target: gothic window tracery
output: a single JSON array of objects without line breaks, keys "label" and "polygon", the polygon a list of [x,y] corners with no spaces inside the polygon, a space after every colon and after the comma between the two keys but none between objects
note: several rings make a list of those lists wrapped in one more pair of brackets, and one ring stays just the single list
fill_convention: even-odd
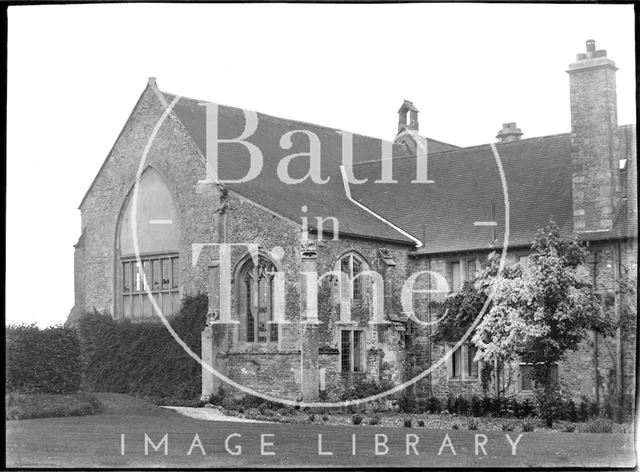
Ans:
[{"label": "gothic window tracery", "polygon": [[278,342],[278,324],[269,322],[274,321],[274,276],[277,270],[273,263],[264,256],[259,255],[256,262],[251,257],[241,266],[239,281],[239,316],[241,324],[241,340],[246,342],[255,343]]}]

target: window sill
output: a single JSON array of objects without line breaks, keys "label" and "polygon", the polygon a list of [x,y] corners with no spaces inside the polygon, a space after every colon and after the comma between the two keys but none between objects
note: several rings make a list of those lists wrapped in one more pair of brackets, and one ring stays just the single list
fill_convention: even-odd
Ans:
[{"label": "window sill", "polygon": [[448,381],[463,382],[471,383],[472,382],[478,382],[478,377],[448,377],[447,379]]},{"label": "window sill", "polygon": [[334,323],[336,326],[347,327],[358,327],[359,325],[357,321],[337,321]]},{"label": "window sill", "polygon": [[231,352],[244,353],[249,353],[272,352],[278,350],[278,342],[239,342],[234,346],[232,347]]}]

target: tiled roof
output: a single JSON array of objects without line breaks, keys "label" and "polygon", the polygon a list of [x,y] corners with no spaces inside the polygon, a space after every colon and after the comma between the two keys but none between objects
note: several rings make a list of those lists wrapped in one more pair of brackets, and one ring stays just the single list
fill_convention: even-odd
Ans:
[{"label": "tiled roof", "polygon": [[[380,163],[371,162],[354,166],[356,178],[369,178],[369,183],[351,186],[352,197],[421,240],[425,246],[417,252],[424,253],[438,253],[485,249],[502,246],[505,228],[505,199],[498,166],[489,144],[428,155],[428,177],[434,183],[410,183],[415,177],[416,161],[414,157],[393,159],[393,176],[397,184],[370,183],[380,175]],[[530,246],[536,231],[554,220],[566,234],[572,232],[572,171],[569,133],[495,144],[504,170],[510,209],[510,225],[509,246]],[[606,239],[628,234],[626,203],[620,208],[612,231],[585,235],[585,239]],[[476,222],[497,222],[497,226],[482,226]]]},{"label": "tiled roof", "polygon": [[[462,148],[427,138],[429,154],[428,175],[434,183],[414,184],[416,160],[402,144],[392,144],[394,184],[372,183],[380,177],[382,140],[354,134],[354,174],[357,179],[368,178],[367,184],[349,186],[352,197],[380,217],[365,211],[347,198],[340,171],[342,148],[339,130],[258,113],[259,124],[255,133],[247,139],[261,149],[265,161],[259,176],[248,183],[227,184],[231,190],[293,221],[300,222],[302,216],[307,216],[312,231],[315,217],[337,217],[342,234],[414,245],[414,236],[425,244],[417,253],[436,253],[486,249],[501,246],[504,234],[504,198],[498,167],[489,145]],[[496,144],[506,178],[510,208],[510,246],[528,246],[537,230],[553,219],[567,235],[573,231],[570,138],[569,133]],[[637,204],[636,125],[619,126],[621,157],[627,157],[627,168],[620,171],[621,190],[624,198],[616,216],[613,230],[580,235],[585,239],[598,240],[637,235]],[[293,130],[308,130],[316,134],[321,141],[322,177],[331,179],[325,184],[317,184],[308,179],[296,185],[286,185],[277,177],[276,166],[284,156],[309,151],[308,138],[295,134],[291,149],[282,150],[279,137]],[[181,98],[173,110],[204,156],[206,152],[205,109],[198,100]],[[220,175],[221,179],[238,179],[247,173],[249,161],[248,153],[244,146],[221,144]],[[245,120],[241,109],[219,105],[219,138],[236,138],[244,130]],[[289,163],[292,178],[303,177],[308,171],[308,159],[296,158]],[[496,227],[476,224],[493,220],[497,222]],[[307,205],[308,211],[302,214],[301,205]],[[175,96],[165,93],[166,98],[170,100]]]},{"label": "tiled roof", "polygon": [[[342,157],[342,147],[341,136],[336,129],[280,118],[258,113],[258,129],[246,140],[258,146],[263,155],[263,168],[258,177],[246,183],[227,183],[229,189],[293,221],[301,222],[301,216],[308,216],[310,230],[315,224],[315,217],[334,217],[338,219],[340,234],[394,241],[414,245],[415,241],[375,216],[363,210],[348,199],[345,193],[340,168]],[[325,184],[317,184],[309,179],[297,184],[285,184],[277,176],[277,166],[283,157],[299,152],[308,152],[309,146],[308,138],[301,134],[293,135],[291,149],[281,149],[280,138],[286,133],[293,130],[310,130],[318,136],[321,144],[321,176],[330,180]],[[205,107],[200,105],[201,101],[181,97],[173,110],[189,133],[204,156],[206,152],[206,136]],[[222,143],[220,147],[219,177],[224,180],[242,179],[247,173],[250,161],[247,149],[243,145]],[[240,136],[246,124],[242,109],[219,105],[218,112],[219,139],[228,139]],[[382,140],[354,134],[353,143],[354,163],[381,158]],[[295,158],[290,162],[289,169],[292,178],[303,178],[309,170],[309,158]],[[393,156],[407,155],[403,146],[393,144]],[[432,140],[433,148],[451,149],[456,147]],[[301,205],[306,205],[308,209],[306,213],[301,212]],[[167,99],[172,100],[174,96],[164,93]],[[331,228],[331,222],[325,225]]]}]

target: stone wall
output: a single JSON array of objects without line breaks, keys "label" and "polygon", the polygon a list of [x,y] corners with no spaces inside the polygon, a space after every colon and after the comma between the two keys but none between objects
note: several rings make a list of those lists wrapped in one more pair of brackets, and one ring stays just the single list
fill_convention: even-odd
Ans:
[{"label": "stone wall", "polygon": [[300,351],[277,351],[273,352],[254,353],[242,352],[230,352],[225,354],[227,361],[228,376],[244,387],[250,388],[260,393],[274,397],[295,400],[299,398],[300,387]]},{"label": "stone wall", "polygon": [[[119,265],[119,256],[116,243],[118,225],[121,213],[132,190],[142,154],[152,130],[164,110],[154,92],[155,83],[146,88],[80,206],[82,236],[77,248],[76,263],[82,275],[78,284],[76,301],[83,304],[73,308],[75,316],[85,311],[95,309],[119,318],[121,314],[116,309],[117,288],[114,279],[115,270]],[[167,183],[175,200],[180,218],[179,226],[181,231],[180,270],[181,296],[206,291],[206,262],[200,260],[195,268],[191,268],[191,243],[213,242],[216,228],[206,222],[214,222],[218,198],[216,194],[198,194],[194,190],[204,174],[204,163],[201,156],[180,125],[168,117],[161,127],[151,147],[144,166],[153,166]]]}]

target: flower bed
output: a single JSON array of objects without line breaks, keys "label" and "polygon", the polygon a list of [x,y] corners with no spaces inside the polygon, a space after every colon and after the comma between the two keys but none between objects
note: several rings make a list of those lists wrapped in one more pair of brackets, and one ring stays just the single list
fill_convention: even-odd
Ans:
[{"label": "flower bed", "polygon": [[334,409],[307,409],[281,408],[277,409],[263,408],[236,409],[223,407],[222,411],[227,415],[273,422],[301,424],[318,424],[342,426],[356,426],[360,425],[403,428],[452,429],[488,431],[501,431],[528,432],[532,431],[555,432],[600,432],[629,433],[633,432],[633,423],[618,424],[602,418],[598,418],[585,423],[574,423],[567,421],[556,421],[552,428],[547,428],[543,420],[534,417],[524,419],[483,417],[474,417],[445,413],[437,414],[419,413],[409,414],[392,411],[386,412],[366,411],[352,414]]}]

